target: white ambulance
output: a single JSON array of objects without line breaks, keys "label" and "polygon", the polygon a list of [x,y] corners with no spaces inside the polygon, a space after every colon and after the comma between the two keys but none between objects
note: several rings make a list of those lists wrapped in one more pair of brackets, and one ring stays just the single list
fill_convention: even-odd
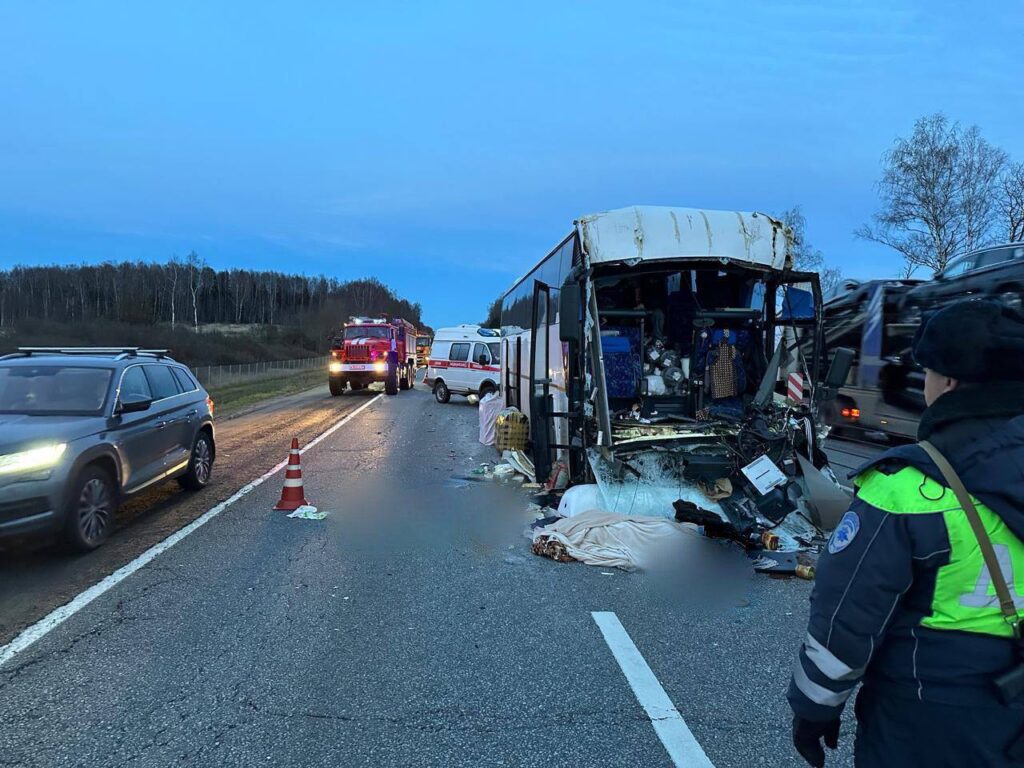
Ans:
[{"label": "white ambulance", "polygon": [[424,381],[433,391],[436,400],[440,403],[448,403],[452,394],[485,396],[488,392],[497,391],[500,373],[500,331],[469,324],[463,324],[453,327],[439,329],[435,332]]}]

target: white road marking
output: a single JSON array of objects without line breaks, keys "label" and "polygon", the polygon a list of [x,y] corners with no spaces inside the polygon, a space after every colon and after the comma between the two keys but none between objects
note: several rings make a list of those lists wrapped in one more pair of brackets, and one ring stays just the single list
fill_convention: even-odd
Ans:
[{"label": "white road marking", "polygon": [[649,718],[656,733],[677,768],[715,768],[712,764],[617,617],[614,612],[592,612],[592,616],[634,693]]},{"label": "white road marking", "polygon": [[[68,603],[56,609],[45,617],[21,632],[8,644],[0,648],[0,668],[17,655],[60,625],[89,604],[214,518],[231,505],[255,489],[287,466],[290,456],[255,480],[244,486],[229,498],[213,507],[198,518],[152,547],[96,584],[80,593]],[[378,394],[334,424],[301,449],[303,453],[317,445],[383,396]]]}]

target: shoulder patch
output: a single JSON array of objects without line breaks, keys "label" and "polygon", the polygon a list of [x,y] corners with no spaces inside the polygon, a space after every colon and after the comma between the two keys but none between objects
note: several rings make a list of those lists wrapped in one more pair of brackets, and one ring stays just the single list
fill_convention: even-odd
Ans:
[{"label": "shoulder patch", "polygon": [[842,551],[853,541],[860,529],[860,521],[859,517],[855,511],[849,510],[845,514],[835,529],[828,543],[828,550],[830,554],[835,554]]}]

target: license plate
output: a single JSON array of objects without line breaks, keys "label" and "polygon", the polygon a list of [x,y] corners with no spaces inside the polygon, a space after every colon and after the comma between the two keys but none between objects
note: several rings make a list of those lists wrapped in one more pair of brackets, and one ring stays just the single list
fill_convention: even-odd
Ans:
[{"label": "license plate", "polygon": [[354,364],[350,366],[350,369],[354,371],[362,371],[366,370],[367,367],[364,365],[358,364]]}]

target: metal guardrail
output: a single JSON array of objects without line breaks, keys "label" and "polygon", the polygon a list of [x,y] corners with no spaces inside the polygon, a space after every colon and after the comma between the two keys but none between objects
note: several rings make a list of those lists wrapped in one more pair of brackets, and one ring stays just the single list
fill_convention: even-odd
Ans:
[{"label": "metal guardrail", "polygon": [[193,370],[200,382],[206,387],[211,387],[251,380],[279,376],[294,372],[300,372],[318,369],[324,370],[325,379],[329,356],[314,357],[286,360],[195,367]]}]

